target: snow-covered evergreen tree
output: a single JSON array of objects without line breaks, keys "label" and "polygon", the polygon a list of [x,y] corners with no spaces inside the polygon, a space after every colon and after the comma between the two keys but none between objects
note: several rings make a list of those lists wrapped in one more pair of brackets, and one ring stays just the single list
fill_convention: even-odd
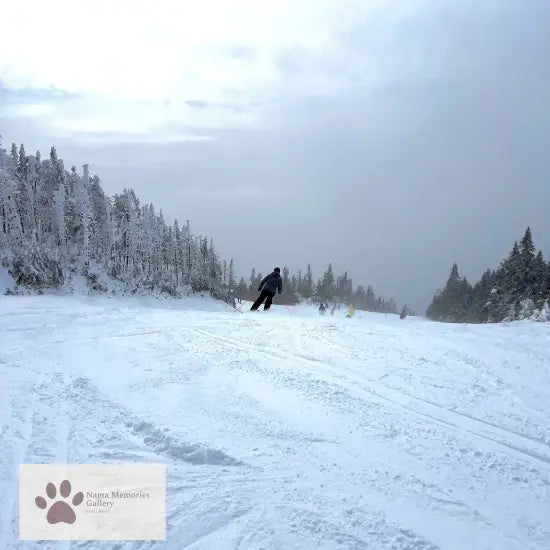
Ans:
[{"label": "snow-covered evergreen tree", "polygon": [[307,266],[306,274],[302,282],[303,284],[300,293],[305,299],[310,299],[313,295],[314,290],[313,285],[313,278],[312,269],[310,263]]},{"label": "snow-covered evergreen tree", "polygon": [[459,275],[457,264],[454,264],[444,289],[436,293],[427,311],[427,316],[432,319],[441,321],[452,322],[465,322],[467,319],[467,314],[471,303],[472,289],[467,280]]},{"label": "snow-covered evergreen tree", "polygon": [[548,270],[541,250],[536,255],[530,228],[528,227],[520,243],[515,243],[507,258],[502,261],[497,271],[486,270],[481,279],[472,289],[464,279],[461,284],[458,271],[453,269],[449,280],[445,289],[436,293],[427,313],[428,317],[438,320],[458,322],[497,322],[535,317],[540,320],[547,317],[541,313],[550,297],[550,290]]},{"label": "snow-covered evergreen tree", "polygon": [[234,264],[230,263],[226,281],[222,280],[222,264],[211,240],[191,235],[189,221],[181,229],[177,222],[168,227],[161,211],[157,216],[153,205],[142,206],[133,190],[127,189],[111,198],[105,196],[99,177],[90,175],[88,165],[84,165],[80,176],[74,167],[67,173],[53,146],[47,161],[42,161],[39,154],[27,156],[23,145],[18,149],[14,143],[9,154],[0,147],[0,262],[7,267],[19,286],[37,290],[67,283],[78,276],[83,276],[91,290],[102,292],[107,291],[106,281],[110,278],[123,284],[123,289],[133,292],[158,291],[176,295],[189,290],[208,291],[220,298],[231,300],[234,285]]},{"label": "snow-covered evergreen tree", "polygon": [[241,277],[241,278],[234,292],[234,296],[240,301],[249,299],[249,290],[248,286],[245,281],[244,277]]}]

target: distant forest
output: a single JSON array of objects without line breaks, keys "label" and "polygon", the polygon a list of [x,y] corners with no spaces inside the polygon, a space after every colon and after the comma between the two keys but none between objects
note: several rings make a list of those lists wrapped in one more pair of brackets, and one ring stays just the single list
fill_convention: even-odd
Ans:
[{"label": "distant forest", "polygon": [[[255,299],[262,275],[253,270],[248,283],[243,278],[237,283],[234,262],[221,259],[210,238],[192,234],[189,221],[181,226],[177,220],[170,224],[165,221],[162,211],[157,212],[152,204],[142,205],[133,190],[127,189],[109,198],[103,191],[99,177],[90,175],[88,165],[84,165],[80,175],[74,167],[67,171],[53,146],[47,159],[42,159],[40,153],[27,155],[23,146],[12,145],[10,153],[0,147],[0,265],[8,270],[15,282],[14,293],[26,291],[41,292],[47,289],[63,288],[67,290],[106,293],[158,293],[180,296],[193,292],[208,293],[233,305],[235,299]],[[291,275],[286,267],[282,270],[283,293],[275,303],[293,304],[303,299],[316,301],[353,303],[358,309],[397,313],[395,300],[377,297],[371,286],[354,288],[348,274],[335,275],[330,263],[322,278],[315,282],[310,265],[303,274]]]},{"label": "distant forest", "polygon": [[[368,311],[388,313],[397,313],[397,305],[393,299],[386,299],[376,296],[373,289],[370,285],[366,287],[359,285],[354,289],[352,280],[348,276],[347,272],[341,275],[336,275],[333,271],[332,264],[329,264],[321,279],[315,280],[309,264],[304,272],[300,271],[296,274],[291,274],[288,268],[284,267],[281,273],[283,280],[283,294],[279,297],[275,297],[275,303],[291,305],[298,303],[303,299],[313,301],[317,303],[337,303],[352,304],[358,309]],[[257,289],[264,275],[253,269],[248,281],[241,277],[235,292],[235,297],[239,299],[255,299],[258,293]],[[407,313],[412,314],[414,313],[405,306]]]},{"label": "distant forest", "polygon": [[541,249],[536,253],[530,228],[527,229],[519,244],[515,242],[507,258],[503,260],[498,269],[485,271],[480,280],[472,286],[465,278],[460,276],[457,265],[453,265],[447,282],[444,288],[436,293],[427,311],[427,317],[436,321],[467,323],[487,323],[526,319],[550,321],[550,262],[545,262]]}]

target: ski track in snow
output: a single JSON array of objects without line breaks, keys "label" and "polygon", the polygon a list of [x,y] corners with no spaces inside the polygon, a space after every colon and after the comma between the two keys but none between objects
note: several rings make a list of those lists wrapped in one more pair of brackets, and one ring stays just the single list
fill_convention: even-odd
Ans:
[{"label": "ski track in snow", "polygon": [[[458,549],[550,549],[550,333],[548,324],[525,323],[485,326],[435,324],[421,319],[360,313],[352,319],[319,316],[308,306],[242,314],[207,299],[195,310],[170,302],[148,302],[126,299],[59,297],[0,297],[0,548],[221,549]],[[18,468],[20,463],[113,462],[164,462],[167,466],[167,542],[18,541]]]}]

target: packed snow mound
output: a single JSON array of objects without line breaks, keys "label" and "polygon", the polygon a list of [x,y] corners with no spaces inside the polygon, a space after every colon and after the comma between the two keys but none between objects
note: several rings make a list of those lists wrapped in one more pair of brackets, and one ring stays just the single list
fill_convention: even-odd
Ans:
[{"label": "packed snow mound", "polygon": [[537,308],[533,300],[528,299],[521,302],[521,308],[519,316],[518,316],[520,320],[528,320],[542,322],[550,321],[550,305],[547,299],[542,306]]},{"label": "packed snow mound", "polygon": [[0,295],[4,295],[7,291],[9,292],[13,290],[15,283],[13,279],[6,268],[0,265]]},{"label": "packed snow mound", "polygon": [[[274,306],[270,312],[240,312],[204,296],[175,301],[144,298],[0,296],[0,319],[0,549],[18,550],[18,468],[20,463],[164,463],[167,467],[167,541],[117,542],[117,549],[181,549],[382,550],[391,549],[547,550],[550,546],[550,338],[546,324],[527,321],[493,325],[454,325],[392,315],[358,312],[348,320],[344,310],[321,318],[314,306]],[[25,548],[66,548],[67,542],[26,541]],[[88,541],[86,548],[113,548],[110,542]]]},{"label": "packed snow mound", "polygon": [[548,301],[546,301],[543,306],[539,309],[535,309],[531,315],[530,320],[534,321],[543,322],[550,322],[550,305]]}]

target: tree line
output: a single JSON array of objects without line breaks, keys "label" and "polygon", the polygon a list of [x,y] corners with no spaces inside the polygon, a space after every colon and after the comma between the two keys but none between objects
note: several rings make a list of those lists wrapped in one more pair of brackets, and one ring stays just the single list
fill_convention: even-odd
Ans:
[{"label": "tree line", "polygon": [[437,291],[427,311],[427,317],[434,320],[449,322],[488,323],[523,319],[550,320],[550,261],[546,262],[541,250],[536,252],[529,226],[519,244],[515,242],[511,251],[496,270],[486,270],[479,281],[472,286],[465,277],[460,277],[457,264],[453,265],[445,287],[441,290]]},{"label": "tree line", "polygon": [[18,286],[40,291],[46,288],[57,288],[81,278],[90,289],[104,293],[114,280],[124,292],[156,291],[176,296],[189,291],[209,292],[213,296],[230,302],[235,285],[234,264],[220,259],[211,239],[191,233],[189,222],[181,227],[177,220],[170,224],[165,222],[162,211],[157,213],[152,204],[142,205],[133,190],[127,189],[111,198],[105,195],[98,175],[90,176],[88,165],[84,165],[80,175],[74,166],[68,172],[52,146],[48,159],[42,159],[39,152],[27,156],[23,144],[18,148],[13,143],[10,154],[0,147],[0,262],[7,268]]}]

